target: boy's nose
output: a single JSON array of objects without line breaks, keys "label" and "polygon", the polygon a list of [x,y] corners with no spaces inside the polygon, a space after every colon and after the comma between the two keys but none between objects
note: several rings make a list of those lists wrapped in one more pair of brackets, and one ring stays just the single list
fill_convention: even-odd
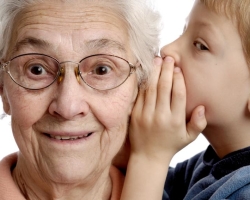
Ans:
[{"label": "boy's nose", "polygon": [[182,48],[180,43],[178,39],[172,42],[173,43],[168,44],[163,47],[162,48],[160,52],[162,58],[165,58],[166,56],[170,56],[174,58],[175,62],[175,64],[177,67],[180,60],[180,58],[181,48]]}]

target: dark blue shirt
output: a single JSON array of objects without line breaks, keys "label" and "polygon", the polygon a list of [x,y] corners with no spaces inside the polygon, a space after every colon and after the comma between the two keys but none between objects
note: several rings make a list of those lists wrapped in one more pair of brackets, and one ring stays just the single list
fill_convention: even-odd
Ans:
[{"label": "dark blue shirt", "polygon": [[250,200],[250,147],[231,153],[226,156],[222,159],[219,158],[211,146],[209,146],[206,151],[200,153],[188,160],[184,162],[177,164],[175,168],[170,168],[165,184],[163,197],[162,200],[209,200],[207,199],[216,200],[229,199],[246,200]]}]

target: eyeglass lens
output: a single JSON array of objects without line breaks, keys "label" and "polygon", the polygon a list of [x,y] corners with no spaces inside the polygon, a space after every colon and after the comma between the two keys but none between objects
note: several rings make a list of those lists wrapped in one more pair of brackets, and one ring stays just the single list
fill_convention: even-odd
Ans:
[{"label": "eyeglass lens", "polygon": [[[60,74],[60,68],[68,62],[64,62],[61,64],[55,59],[49,56],[41,54],[23,54],[12,59],[9,64],[8,68],[8,72],[12,79],[19,85],[25,88],[30,89],[40,89],[45,88],[52,84],[57,79]],[[82,59],[78,65],[80,75],[85,83],[91,87],[95,89],[102,90],[108,90],[117,87],[123,83],[129,77],[131,70],[130,64],[122,58],[116,56],[110,55],[99,54],[97,55],[93,55]]]}]

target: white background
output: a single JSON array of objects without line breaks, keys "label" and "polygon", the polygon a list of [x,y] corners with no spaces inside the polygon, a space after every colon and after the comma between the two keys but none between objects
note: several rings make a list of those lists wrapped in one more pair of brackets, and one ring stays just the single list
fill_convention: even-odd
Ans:
[{"label": "white background", "polygon": [[[181,35],[185,20],[192,6],[194,0],[155,0],[156,5],[158,10],[159,9],[162,14],[164,23],[164,28],[161,35],[161,46],[162,46],[172,41]],[[18,150],[13,138],[11,131],[10,124],[10,117],[4,117],[0,122],[0,160],[6,155],[10,153]],[[195,141],[178,153],[176,154],[171,163],[171,166],[175,166],[177,162],[180,162],[205,149],[209,144],[201,134],[196,141]],[[0,101],[0,118],[3,112],[2,105]]]}]

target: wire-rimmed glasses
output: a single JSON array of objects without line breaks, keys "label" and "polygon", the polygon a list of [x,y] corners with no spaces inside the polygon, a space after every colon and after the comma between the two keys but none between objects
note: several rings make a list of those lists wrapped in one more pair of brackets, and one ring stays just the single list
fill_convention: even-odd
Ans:
[{"label": "wire-rimmed glasses", "polygon": [[32,90],[36,90],[43,89],[50,86],[57,80],[61,81],[64,75],[65,71],[63,65],[68,62],[77,64],[77,68],[75,68],[76,76],[78,77],[80,76],[85,83],[90,87],[97,90],[110,90],[115,88],[123,84],[133,72],[136,69],[134,65],[130,63],[126,60],[120,57],[114,55],[104,54],[97,54],[88,56],[84,58],[78,63],[71,61],[60,62],[56,59],[50,56],[44,54],[34,53],[29,53],[16,56],[9,61],[0,65],[0,69],[2,69],[7,72],[13,81],[20,86],[24,88]]}]

